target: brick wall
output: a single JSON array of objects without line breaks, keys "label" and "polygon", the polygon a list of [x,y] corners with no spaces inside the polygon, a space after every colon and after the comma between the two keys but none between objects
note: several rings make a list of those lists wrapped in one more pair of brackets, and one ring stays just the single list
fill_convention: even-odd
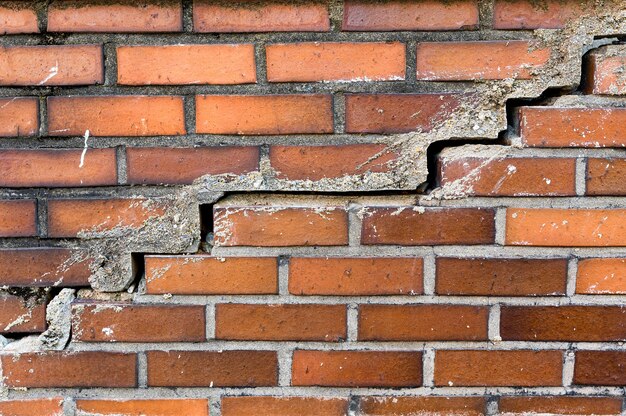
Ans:
[{"label": "brick wall", "polygon": [[626,198],[626,8],[621,0],[415,0],[251,1],[189,0],[91,1],[6,1],[0,4],[0,231],[0,416],[34,416],[443,415],[626,415]]}]

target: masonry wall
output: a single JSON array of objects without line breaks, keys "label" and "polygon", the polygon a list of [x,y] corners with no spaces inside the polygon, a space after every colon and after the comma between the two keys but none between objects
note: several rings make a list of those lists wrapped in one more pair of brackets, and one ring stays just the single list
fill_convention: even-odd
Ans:
[{"label": "masonry wall", "polygon": [[0,356],[1,371],[0,416],[105,415],[154,416],[323,415],[626,415],[626,250],[626,8],[622,1],[522,0],[169,1],[6,1],[0,4]]}]

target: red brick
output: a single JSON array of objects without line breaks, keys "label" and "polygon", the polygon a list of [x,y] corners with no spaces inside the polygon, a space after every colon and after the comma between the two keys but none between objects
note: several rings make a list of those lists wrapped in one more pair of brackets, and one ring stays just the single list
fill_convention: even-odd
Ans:
[{"label": "red brick", "polygon": [[269,82],[306,82],[329,81],[347,82],[356,81],[385,81],[404,80],[406,73],[405,45],[399,42],[377,43],[324,43],[307,43],[273,44],[266,46],[267,72]]},{"label": "red brick", "polygon": [[148,377],[148,387],[244,387],[277,386],[277,354],[272,351],[223,351],[219,352],[209,351],[147,351]]},{"label": "red brick", "polygon": [[468,245],[493,243],[495,234],[495,212],[489,209],[473,208],[430,208],[408,206],[404,207],[368,207],[364,215],[362,230],[362,244],[437,245],[463,244]]},{"label": "red brick", "polygon": [[332,97],[328,95],[277,95],[255,96],[231,95],[206,95],[196,97],[196,129],[198,133],[209,134],[256,135],[276,135],[310,133],[332,133],[334,129],[333,124]]},{"label": "red brick", "polygon": [[182,20],[182,6],[179,0],[158,1],[154,0],[119,0],[112,4],[103,4],[97,0],[81,1],[78,6],[74,0],[57,0],[49,7],[47,30],[51,32],[112,32],[116,33],[135,32],[167,32],[182,31],[183,27]]},{"label": "red brick", "polygon": [[436,293],[440,295],[500,296],[548,296],[565,295],[568,263],[567,259],[498,259],[476,258],[437,258],[436,263]]},{"label": "red brick", "polygon": [[259,147],[246,147],[232,146],[222,147],[212,146],[210,147],[196,147],[192,148],[132,147],[126,149],[127,173],[127,181],[131,184],[191,184],[195,180],[205,175],[241,175],[259,170]]},{"label": "red brick", "polygon": [[489,311],[487,307],[481,307],[458,305],[359,305],[358,338],[363,341],[467,341],[488,340],[487,329]]},{"label": "red brick", "polygon": [[116,150],[112,148],[106,149],[90,149],[83,155],[83,150],[75,149],[6,149],[0,150],[0,186],[17,188],[28,187],[79,187],[113,185],[117,184]]},{"label": "red brick", "polygon": [[10,387],[42,388],[63,387],[78,387],[82,388],[99,387],[124,387],[128,388],[137,386],[136,364],[137,360],[136,354],[109,352],[72,352],[50,351],[46,352],[7,354],[1,356],[2,366],[6,385]]},{"label": "red brick", "polygon": [[146,256],[145,260],[146,278],[146,290],[148,294],[202,294],[206,295],[217,294],[276,294],[278,289],[278,266],[276,258],[255,257],[251,258],[237,257],[219,258],[207,256],[195,255],[191,256]]},{"label": "red brick", "polygon": [[435,397],[401,396],[366,396],[359,399],[359,415],[366,416],[419,415],[432,415],[483,416],[486,412],[486,400],[482,397]]},{"label": "red brick", "polygon": [[524,145],[531,147],[618,147],[626,146],[626,135],[620,127],[626,123],[626,109],[618,108],[568,108],[546,107],[522,107],[520,111],[520,134]]},{"label": "red brick", "polygon": [[223,397],[221,403],[221,416],[254,416],[261,415],[284,416],[344,416],[348,414],[348,399],[340,398],[310,397],[286,397],[241,396],[237,397]]},{"label": "red brick", "polygon": [[311,4],[303,3],[283,4],[278,1],[271,1],[255,4],[242,0],[227,3],[211,2],[204,0],[194,0],[193,12],[194,28],[196,32],[222,33],[231,32],[301,32],[315,31],[321,32],[330,30],[330,22],[326,4],[313,2]]},{"label": "red brick", "polygon": [[270,207],[254,206],[231,206],[214,208],[214,219],[215,241],[216,245],[225,246],[339,246],[348,244],[348,225],[347,212],[341,207],[325,207],[311,208],[280,206],[274,205]]},{"label": "red brick", "polygon": [[417,387],[422,385],[422,352],[395,352],[353,351],[326,351],[296,350],[293,355],[292,386],[367,387]]},{"label": "red brick", "polygon": [[626,383],[626,351],[577,351],[575,355],[575,363],[573,383],[577,385],[591,385],[618,386],[623,387]]},{"label": "red brick", "polygon": [[587,76],[584,83],[584,91],[591,94],[620,95],[626,94],[626,78],[623,71],[626,67],[626,49],[622,45],[599,48],[593,51],[589,54],[585,63],[585,67]]},{"label": "red brick", "polygon": [[101,84],[104,80],[104,72],[102,48],[100,45],[68,45],[58,46],[51,45],[47,46],[11,46],[0,48],[0,86],[19,86],[42,85],[49,86]]},{"label": "red brick", "polygon": [[434,127],[453,116],[461,101],[462,96],[458,94],[441,93],[443,94],[349,94],[345,95],[346,119],[346,133],[404,133],[414,131],[428,132]]},{"label": "red brick", "polygon": [[570,246],[583,247],[626,246],[626,210],[612,209],[520,209],[508,208],[507,212],[506,229],[506,245],[544,246]]},{"label": "red brick", "polygon": [[225,44],[199,45],[179,45],[162,46],[121,46],[117,48],[117,66],[118,74],[117,83],[123,85],[171,85],[184,84],[188,85],[201,84],[240,84],[256,82],[256,73],[254,53],[254,46],[250,44],[229,45]]},{"label": "red brick", "polygon": [[355,145],[331,146],[270,146],[270,162],[272,167],[277,173],[277,178],[289,180],[312,180],[333,179],[351,175],[363,175],[367,173],[377,173],[393,171],[393,162],[399,157],[396,152],[384,144],[353,144]]},{"label": "red brick", "polygon": [[379,295],[406,295],[419,294],[423,293],[423,259],[419,258],[296,258],[289,259],[289,292],[295,295],[342,295],[351,296],[360,295],[364,296]]},{"label": "red brick", "polygon": [[591,258],[579,260],[578,265],[578,271],[576,279],[576,293],[583,294],[626,294],[626,259],[618,258]]},{"label": "red brick", "polygon": [[477,42],[422,42],[417,45],[417,80],[492,80],[512,78],[519,79],[530,79],[534,71],[543,66],[549,59],[551,52],[547,49],[534,49],[528,41],[481,41]]},{"label": "red brick", "polygon": [[63,136],[84,135],[88,129],[91,136],[144,136],[177,135],[185,134],[183,102],[182,97],[170,96],[114,96],[102,97],[93,96],[89,97],[48,97],[47,102],[49,116],[48,131],[51,136]]},{"label": "red brick", "polygon": [[626,175],[626,159],[619,159],[609,158],[605,159],[593,158],[589,158],[587,162],[586,195],[626,195],[626,185],[623,180]]},{"label": "red brick", "polygon": [[499,29],[559,29],[564,27],[566,23],[574,18],[581,16],[586,9],[582,7],[584,3],[579,0],[545,0],[540,3],[530,0],[496,0],[494,7],[494,28]]},{"label": "red brick", "polygon": [[63,398],[57,398],[38,399],[24,400],[13,400],[0,402],[0,413],[4,416],[31,416],[35,415],[40,416],[58,416],[63,414]]},{"label": "red brick", "polygon": [[508,414],[547,414],[570,415],[582,416],[583,415],[612,415],[617,416],[621,415],[622,399],[614,397],[601,397],[549,396],[545,397],[529,396],[527,397],[501,397],[499,400],[499,411]]},{"label": "red brick", "polygon": [[532,341],[619,341],[626,340],[626,309],[618,306],[565,306],[535,306],[531,307],[521,306],[503,306],[501,310],[500,327],[500,333],[503,340]]},{"label": "red brick", "polygon": [[74,341],[93,342],[199,342],[206,340],[205,307],[200,305],[152,305],[148,304],[132,305],[121,303],[100,303],[76,303],[72,305],[72,332]]},{"label": "red brick", "polygon": [[271,305],[239,304],[216,304],[215,330],[217,339],[234,340],[300,341],[338,341],[346,339],[347,333],[346,324],[346,305],[297,305],[293,304]]},{"label": "red brick", "polygon": [[383,3],[377,3],[364,0],[345,0],[342,30],[347,31],[388,31],[421,30],[431,31],[444,30],[459,30],[474,29],[478,27],[479,15],[477,0],[465,0],[449,3],[438,1],[415,1],[409,2],[396,0]]},{"label": "red brick", "polygon": [[32,136],[36,136],[39,128],[39,117],[38,100],[35,98],[24,98],[16,97],[9,99],[0,99],[0,137],[9,137]]},{"label": "red brick", "polygon": [[207,399],[163,399],[129,400],[88,400],[80,399],[76,401],[76,407],[80,415],[84,413],[95,414],[99,416],[103,416],[107,415],[114,416],[122,415],[127,416],[180,416],[182,411],[185,416],[209,416],[209,404]]},{"label": "red brick", "polygon": [[475,350],[463,351],[442,350],[436,351],[435,360],[435,386],[498,386],[521,387],[546,386],[561,386],[562,380],[562,365],[563,355],[562,351],[545,350],[541,351],[522,350],[506,351],[481,351]]},{"label": "red brick", "polygon": [[31,247],[33,248],[0,249],[0,285],[15,286],[53,286],[57,287],[78,286],[88,286],[91,273],[89,269],[90,260],[87,253],[81,250],[49,247]]},{"label": "red brick", "polygon": [[0,298],[0,333],[16,333],[43,332],[46,328],[46,302],[33,299],[26,300],[20,297],[11,295],[2,295]]},{"label": "red brick", "polygon": [[0,200],[0,237],[22,237],[37,236],[37,231],[36,203],[35,200]]},{"label": "red brick", "polygon": [[130,199],[56,199],[48,200],[48,236],[53,237],[79,237],[85,235],[104,233],[116,229],[130,229],[142,227],[148,219],[160,216],[164,213],[162,205],[150,200],[138,198]]},{"label": "red brick", "polygon": [[551,158],[509,157],[495,158],[486,156],[482,157],[458,157],[445,154],[438,159],[438,179],[441,186],[454,184],[462,188],[464,194],[479,196],[566,196],[575,195],[576,160],[572,158]]},{"label": "red brick", "polygon": [[0,34],[40,33],[39,32],[37,15],[34,7],[26,1],[21,4],[15,3],[8,6],[0,6]]}]

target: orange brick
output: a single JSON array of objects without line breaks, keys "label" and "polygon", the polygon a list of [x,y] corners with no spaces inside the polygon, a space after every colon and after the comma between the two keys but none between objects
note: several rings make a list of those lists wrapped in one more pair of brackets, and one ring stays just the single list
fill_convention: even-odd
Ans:
[{"label": "orange brick", "polygon": [[453,153],[444,153],[438,160],[439,185],[444,186],[454,183],[463,189],[464,194],[480,196],[562,196],[575,195],[576,160],[572,158],[543,158],[521,157],[505,157],[499,158],[474,156],[458,157]]},{"label": "orange brick", "polygon": [[586,92],[592,94],[621,95],[626,94],[626,77],[623,72],[626,67],[626,49],[621,45],[600,48],[593,51],[589,54],[585,63],[585,67],[587,74],[584,87]]},{"label": "orange brick", "polygon": [[276,258],[269,258],[257,257],[251,258],[237,257],[219,258],[207,256],[194,255],[192,256],[146,256],[145,260],[146,278],[146,290],[148,294],[203,294],[207,295],[216,294],[276,294],[278,289],[278,263]]},{"label": "orange brick", "polygon": [[0,150],[0,163],[1,167],[0,186],[17,188],[28,187],[79,187],[113,185],[117,184],[116,150],[112,148],[106,149],[90,149],[83,155],[83,150],[73,149],[39,149],[35,150],[21,149],[12,149]]},{"label": "orange brick", "polygon": [[278,1],[270,1],[257,4],[252,4],[245,0],[227,2],[212,2],[204,0],[194,0],[193,12],[194,28],[196,32],[222,33],[227,32],[300,32],[317,31],[321,32],[330,30],[330,22],[327,7],[322,3],[312,2],[312,4],[303,3],[283,4]]},{"label": "orange brick", "polygon": [[493,243],[495,235],[495,214],[493,210],[477,208],[430,208],[407,206],[405,207],[368,207],[364,215],[362,230],[362,244],[370,245],[375,244],[424,245],[451,244],[463,244],[468,245]]},{"label": "orange brick", "polygon": [[563,355],[562,351],[543,350],[539,351],[524,350],[504,351],[484,351],[470,350],[466,351],[440,350],[435,353],[435,386],[510,386],[521,387],[544,386],[561,386],[562,380],[562,367]]},{"label": "orange brick", "polygon": [[127,175],[128,184],[191,184],[195,180],[205,175],[241,175],[259,170],[259,147],[212,146],[210,147],[178,148],[146,147],[126,147]]},{"label": "orange brick", "polygon": [[296,350],[293,355],[292,376],[292,386],[364,387],[417,387],[422,385],[422,352],[400,352],[348,351],[328,351]]},{"label": "orange brick", "polygon": [[487,307],[479,307],[459,305],[359,305],[358,338],[363,341],[468,341],[487,340],[487,324],[489,312]]},{"label": "orange brick", "polygon": [[359,399],[359,415],[366,416],[416,415],[436,415],[483,416],[486,412],[486,401],[484,397],[428,397],[406,396],[366,396]]},{"label": "orange brick", "polygon": [[618,351],[577,351],[575,354],[575,363],[573,384],[578,385],[622,386],[626,385],[626,373],[623,368],[626,368],[626,352],[622,350]]},{"label": "orange brick", "polygon": [[198,133],[251,135],[274,134],[325,133],[332,133],[334,129],[333,124],[332,99],[331,95],[271,95],[261,96],[223,95],[196,96],[196,129]]},{"label": "orange brick", "polygon": [[508,414],[522,415],[531,414],[543,414],[574,415],[578,416],[587,415],[612,415],[617,416],[621,415],[622,399],[614,397],[592,397],[558,396],[548,396],[544,397],[532,396],[525,397],[501,397],[499,400],[499,411]]},{"label": "orange brick", "polygon": [[0,86],[41,86],[84,85],[99,84],[104,81],[104,72],[102,48],[100,45],[68,45],[58,46],[51,45],[47,46],[11,46],[0,48]]},{"label": "orange brick", "polygon": [[506,245],[544,246],[574,246],[579,247],[626,246],[626,210],[611,209],[516,209],[511,208],[507,210],[506,231]]},{"label": "orange brick", "polygon": [[440,1],[417,1],[409,2],[396,0],[382,3],[371,2],[366,0],[346,0],[344,6],[344,13],[342,31],[383,31],[424,30],[429,31],[446,30],[473,29],[477,28],[479,21],[478,4],[476,0],[465,0],[448,3]]},{"label": "orange brick", "polygon": [[335,207],[304,208],[300,207],[274,206],[268,208],[251,206],[245,207],[214,207],[215,241],[216,245],[227,246],[318,246],[348,245],[348,224],[347,213],[343,208]]},{"label": "orange brick", "polygon": [[565,295],[568,264],[567,259],[527,259],[473,258],[436,258],[436,293],[440,295],[502,296],[542,296]]},{"label": "orange brick", "polygon": [[144,136],[177,135],[185,134],[183,102],[182,97],[168,96],[119,96],[99,97],[48,97],[47,102],[49,116],[48,131],[51,136],[63,136],[84,135],[88,129],[91,136]]},{"label": "orange brick", "polygon": [[261,415],[284,416],[344,416],[348,414],[348,399],[341,398],[311,397],[283,397],[242,396],[238,397],[223,397],[221,403],[221,416],[254,416]]},{"label": "orange brick", "polygon": [[31,416],[35,415],[40,416],[58,416],[63,414],[63,398],[57,398],[22,400],[13,400],[0,402],[0,413],[4,416]]},{"label": "orange brick", "polygon": [[0,249],[0,285],[15,286],[53,286],[57,287],[78,286],[87,286],[91,272],[89,268],[90,259],[85,251],[72,249],[45,247],[31,247],[33,248]]},{"label": "orange brick", "polygon": [[267,72],[269,82],[301,82],[334,81],[350,82],[359,81],[385,81],[404,80],[406,71],[405,45],[399,42],[377,43],[317,43],[308,43],[274,44],[266,46]]},{"label": "orange brick", "polygon": [[619,306],[575,306],[571,305],[534,307],[520,306],[507,306],[502,306],[500,322],[500,333],[503,340],[524,341],[586,341],[590,342],[599,341],[621,341],[626,340],[626,309]]},{"label": "orange brick", "polygon": [[307,341],[340,341],[346,339],[347,332],[346,325],[346,305],[297,305],[293,304],[271,305],[237,304],[217,304],[216,309],[216,338],[228,340]]},{"label": "orange brick", "polygon": [[576,293],[585,294],[626,294],[626,259],[614,258],[592,258],[579,260],[578,265],[578,271],[576,279]]},{"label": "orange brick", "polygon": [[10,99],[0,99],[0,137],[9,137],[32,136],[37,135],[39,127],[39,117],[38,100],[35,98],[21,98],[17,97]]},{"label": "orange brick", "polygon": [[481,41],[477,42],[420,42],[417,47],[417,80],[492,80],[512,78],[521,79],[531,79],[532,71],[542,67],[549,60],[550,54],[549,49],[534,49],[528,41]]},{"label": "orange brick", "polygon": [[353,133],[402,133],[414,131],[427,132],[440,123],[452,118],[461,101],[461,95],[455,94],[441,93],[443,94],[349,94],[345,95],[346,119],[346,132]]},{"label": "orange brick", "polygon": [[76,401],[76,407],[80,416],[84,413],[91,414],[96,414],[100,416],[116,416],[120,415],[129,416],[180,416],[182,412],[186,416],[209,416],[209,404],[207,399],[169,399],[123,400],[88,400],[80,399]]},{"label": "orange brick", "polygon": [[589,158],[587,162],[586,195],[626,195],[626,185],[623,180],[626,174],[626,159],[608,158],[604,159],[596,158]]},{"label": "orange brick", "polygon": [[124,387],[128,388],[137,386],[136,364],[137,360],[136,354],[131,354],[111,352],[92,351],[77,352],[49,351],[47,352],[7,354],[1,356],[4,380],[7,386],[12,387],[40,388],[63,387],[79,387],[83,388],[96,387]]},{"label": "orange brick", "polygon": [[297,180],[318,180],[340,178],[351,175],[362,175],[369,172],[374,173],[389,172],[393,170],[393,163],[398,156],[396,152],[383,144],[353,144],[355,145],[332,146],[270,146],[270,161],[272,168],[276,170],[278,179]]},{"label": "orange brick", "polygon": [[[5,7],[0,6],[0,34],[38,33],[39,32],[37,15],[34,7],[26,2],[20,4],[16,3],[13,5]],[[15,7],[16,5],[21,7]]]},{"label": "orange brick", "polygon": [[39,301],[34,299],[26,300],[18,296],[6,295],[0,296],[0,333],[18,333],[43,332],[46,328],[46,305],[45,301]]},{"label": "orange brick", "polygon": [[256,82],[256,73],[254,53],[254,46],[250,44],[228,45],[214,44],[212,45],[181,45],[159,46],[121,46],[117,48],[117,55],[118,83],[122,85],[170,85],[185,84],[189,85],[198,84],[240,84]]},{"label": "orange brick", "polygon": [[269,351],[147,351],[148,377],[148,387],[247,387],[276,386],[278,373],[276,352]]},{"label": "orange brick", "polygon": [[139,198],[129,199],[54,199],[48,201],[48,233],[50,237],[75,237],[90,233],[99,234],[119,228],[131,229],[140,228],[148,219],[163,215],[163,206],[153,201]]},{"label": "orange brick", "polygon": [[57,0],[49,7],[47,31],[52,32],[112,32],[116,33],[135,32],[167,32],[182,31],[183,27],[182,20],[182,8],[180,0],[118,0],[113,4],[103,4],[97,0],[81,1],[78,5],[72,0]]},{"label": "orange brick", "polygon": [[620,126],[626,124],[626,109],[620,108],[568,108],[546,107],[522,107],[520,111],[520,134],[524,145],[531,147],[619,147],[626,146],[626,135]]},{"label": "orange brick", "polygon": [[423,293],[423,259],[419,258],[290,258],[289,267],[289,292],[296,295],[342,295],[351,296],[418,294]]},{"label": "orange brick", "polygon": [[0,200],[0,237],[22,237],[37,236],[37,231],[36,203],[35,200]]},{"label": "orange brick", "polygon": [[494,7],[494,28],[499,29],[556,29],[563,28],[568,21],[580,16],[585,12],[584,3],[579,0],[545,0],[540,4],[531,0],[496,0]]},{"label": "orange brick", "polygon": [[91,342],[201,342],[206,340],[205,329],[205,307],[198,305],[156,305],[146,304],[136,305],[120,303],[85,303],[79,302],[72,305],[72,332],[74,341]]}]

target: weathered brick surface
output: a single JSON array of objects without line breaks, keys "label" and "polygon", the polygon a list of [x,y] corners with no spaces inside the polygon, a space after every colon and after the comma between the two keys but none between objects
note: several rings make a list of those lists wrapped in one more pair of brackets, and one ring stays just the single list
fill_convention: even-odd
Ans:
[{"label": "weathered brick surface", "polygon": [[86,286],[90,275],[89,264],[89,254],[82,250],[48,247],[5,249],[0,250],[0,284],[8,286],[31,286],[35,287],[44,286],[54,286],[58,287],[73,286]]},{"label": "weathered brick surface", "polygon": [[188,416],[208,416],[208,399],[169,399],[123,400],[90,400],[82,399],[76,401],[76,407],[79,415],[85,414],[114,415],[122,414],[130,416],[178,416],[182,410]]},{"label": "weathered brick surface", "polygon": [[422,384],[422,357],[420,352],[378,352],[356,351],[326,351],[298,350],[294,352],[292,372],[292,384],[297,386],[390,387],[416,387]]},{"label": "weathered brick surface", "polygon": [[359,404],[359,409],[361,414],[371,416],[377,415],[414,414],[426,413],[439,414],[457,414],[471,416],[480,416],[485,414],[486,404],[486,400],[481,397],[417,397],[371,396],[361,398]]},{"label": "weathered brick surface", "polygon": [[0,237],[24,237],[37,235],[36,212],[36,200],[4,200],[0,202]]},{"label": "weathered brick surface", "polygon": [[342,29],[349,31],[388,31],[411,30],[464,30],[477,28],[479,19],[478,3],[474,0],[465,0],[453,3],[433,2],[414,2],[392,1],[380,3],[358,0],[345,0],[344,5],[344,13]]},{"label": "weathered brick surface", "polygon": [[33,33],[39,32],[37,15],[35,9],[27,3],[22,3],[20,8],[10,7],[14,5],[4,6],[0,6],[0,34],[10,34]]},{"label": "weathered brick surface", "polygon": [[591,385],[622,386],[626,381],[626,372],[623,371],[626,366],[626,353],[623,351],[580,351],[576,353],[573,383],[581,385]]},{"label": "weathered brick surface", "polygon": [[42,416],[57,416],[63,413],[63,398],[50,398],[48,399],[16,400],[11,400],[0,402],[0,413],[9,416],[26,416],[35,414]]},{"label": "weathered brick surface", "polygon": [[584,294],[622,294],[626,293],[626,259],[614,258],[591,258],[589,259],[582,259],[578,262],[578,266],[576,282],[576,292]]},{"label": "weathered brick surface", "polygon": [[569,21],[585,12],[584,4],[577,0],[547,0],[540,5],[530,0],[496,0],[494,7],[494,27],[497,29],[556,29],[564,27]]},{"label": "weathered brick surface", "polygon": [[267,63],[267,74],[269,82],[301,82],[334,81],[352,82],[361,81],[392,81],[405,79],[406,73],[405,45],[399,42],[379,43],[346,43],[308,43],[286,44],[271,44],[266,47]]},{"label": "weathered brick surface", "polygon": [[43,332],[46,328],[46,302],[27,301],[19,297],[10,295],[0,297],[0,333],[6,334],[11,333]]},{"label": "weathered brick surface", "polygon": [[175,0],[167,1],[155,1],[151,0],[141,1],[122,0],[111,4],[102,3],[95,0],[84,1],[77,4],[71,0],[56,0],[50,7],[47,18],[47,30],[53,32],[171,32],[183,30],[182,19],[182,7],[180,2]]},{"label": "weathered brick surface", "polygon": [[499,410],[504,413],[519,414],[537,413],[542,414],[549,414],[551,413],[569,415],[593,415],[597,414],[610,415],[621,415],[622,400],[620,398],[600,397],[549,397],[503,397],[499,399]]},{"label": "weathered brick surface", "polygon": [[287,397],[268,397],[261,396],[257,397],[224,397],[221,402],[221,411],[223,416],[252,416],[258,414],[270,414],[278,416],[298,415],[313,416],[319,415],[330,416],[342,416],[347,414],[349,402],[344,398],[337,398]]},{"label": "weathered brick surface", "polygon": [[193,14],[194,30],[198,32],[217,33],[240,32],[279,32],[302,31],[322,32],[330,30],[330,23],[328,9],[323,3],[312,2],[311,4],[302,3],[287,4],[274,1],[270,1],[250,6],[243,2],[232,4],[223,4],[202,0],[194,0]]}]

